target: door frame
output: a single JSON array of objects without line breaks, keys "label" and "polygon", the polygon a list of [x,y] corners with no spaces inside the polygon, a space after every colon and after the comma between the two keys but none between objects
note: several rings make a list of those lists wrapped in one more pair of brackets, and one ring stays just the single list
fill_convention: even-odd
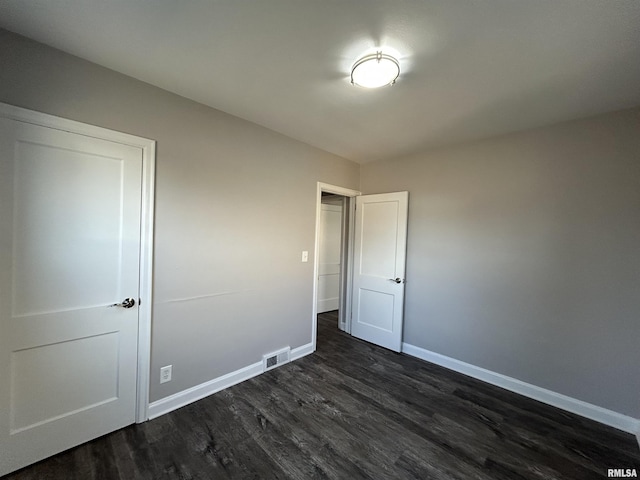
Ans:
[{"label": "door frame", "polygon": [[343,205],[343,213],[349,211],[348,222],[345,215],[343,215],[342,225],[340,283],[339,318],[339,322],[346,332],[350,334],[351,310],[351,291],[353,248],[353,236],[355,225],[355,197],[361,195],[360,191],[350,189],[317,181],[316,215],[314,261],[313,293],[312,310],[312,350],[316,351],[317,331],[317,297],[319,262],[320,229],[322,197],[322,192],[344,196],[346,200]]},{"label": "door frame", "polygon": [[0,102],[0,117],[90,137],[139,148],[142,150],[142,185],[141,208],[141,237],[139,283],[140,299],[138,321],[137,379],[136,386],[136,424],[148,420],[151,342],[153,257],[156,142],[152,140],[39,112]]}]

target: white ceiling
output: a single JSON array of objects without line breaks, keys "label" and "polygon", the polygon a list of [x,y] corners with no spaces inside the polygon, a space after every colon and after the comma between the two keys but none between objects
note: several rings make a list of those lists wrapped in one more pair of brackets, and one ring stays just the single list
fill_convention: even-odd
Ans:
[{"label": "white ceiling", "polygon": [[[640,0],[97,0],[1,0],[0,5],[0,26],[57,48],[361,163],[411,153],[421,150],[640,105]],[[356,58],[376,47],[393,48],[400,58],[402,73],[396,85],[373,91],[350,85],[349,71]]]}]

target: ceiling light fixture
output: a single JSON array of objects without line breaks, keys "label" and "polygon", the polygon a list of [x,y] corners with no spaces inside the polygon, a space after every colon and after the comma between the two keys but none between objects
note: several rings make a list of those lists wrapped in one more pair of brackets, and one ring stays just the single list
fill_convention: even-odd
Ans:
[{"label": "ceiling light fixture", "polygon": [[368,55],[358,59],[352,68],[351,75],[351,84],[367,88],[376,88],[388,85],[393,85],[400,74],[400,66],[398,60],[379,51],[374,54]]}]

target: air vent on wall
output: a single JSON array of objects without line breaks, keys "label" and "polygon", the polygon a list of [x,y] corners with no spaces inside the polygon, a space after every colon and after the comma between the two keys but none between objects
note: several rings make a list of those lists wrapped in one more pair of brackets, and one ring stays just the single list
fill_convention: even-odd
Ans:
[{"label": "air vent on wall", "polygon": [[263,372],[265,372],[290,361],[290,346],[280,350],[263,356]]}]

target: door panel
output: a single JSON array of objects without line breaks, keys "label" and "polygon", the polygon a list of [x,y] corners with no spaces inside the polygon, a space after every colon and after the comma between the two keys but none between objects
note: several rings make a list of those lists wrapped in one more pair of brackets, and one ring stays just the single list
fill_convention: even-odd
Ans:
[{"label": "door panel", "polygon": [[342,214],[342,207],[337,205],[321,204],[319,255],[318,266],[318,279],[317,312],[321,313],[339,309],[340,274],[341,268]]},{"label": "door panel", "polygon": [[0,249],[0,384],[4,386],[0,394],[0,475],[135,422],[138,308],[111,307],[127,297],[139,299],[139,279],[142,152],[140,148],[2,118],[0,123],[0,187],[2,191]]},{"label": "door panel", "polygon": [[358,300],[359,315],[358,320],[361,325],[377,328],[386,332],[393,333],[394,305],[394,294],[387,294],[383,292],[360,288]]},{"label": "door panel", "polygon": [[358,196],[356,200],[356,220],[353,287],[354,297],[351,334],[359,338],[396,351],[401,351],[403,317],[408,197],[408,191],[386,194]]},{"label": "door panel", "polygon": [[[36,427],[42,424],[103,403],[116,400],[118,395],[118,333],[111,332],[66,342],[61,342],[24,349],[12,352],[11,365],[11,432],[15,433]],[[79,369],[74,362],[79,358],[85,359]],[[73,376],[66,375],[62,372],[73,372]],[[95,356],[93,352],[102,352],[101,356]],[[78,384],[83,385],[81,389],[76,388]],[[50,372],[46,376],[41,372]]]},{"label": "door panel", "polygon": [[[112,234],[118,231],[122,220],[121,213],[120,189],[95,189],[100,185],[119,185],[122,175],[122,162],[116,158],[110,158],[79,150],[75,151],[62,148],[50,137],[46,145],[30,143],[25,134],[16,146],[14,191],[13,308],[14,317],[72,309],[104,303],[104,295],[116,296],[119,276],[121,241]],[[70,265],[73,265],[74,275],[64,275]],[[49,137],[54,135],[45,130]],[[31,134],[29,140],[35,140]]]},{"label": "door panel", "polygon": [[396,272],[398,202],[381,201],[371,202],[364,198],[360,211],[362,232],[361,237],[361,266],[360,271],[361,275],[391,278],[395,278]]}]

